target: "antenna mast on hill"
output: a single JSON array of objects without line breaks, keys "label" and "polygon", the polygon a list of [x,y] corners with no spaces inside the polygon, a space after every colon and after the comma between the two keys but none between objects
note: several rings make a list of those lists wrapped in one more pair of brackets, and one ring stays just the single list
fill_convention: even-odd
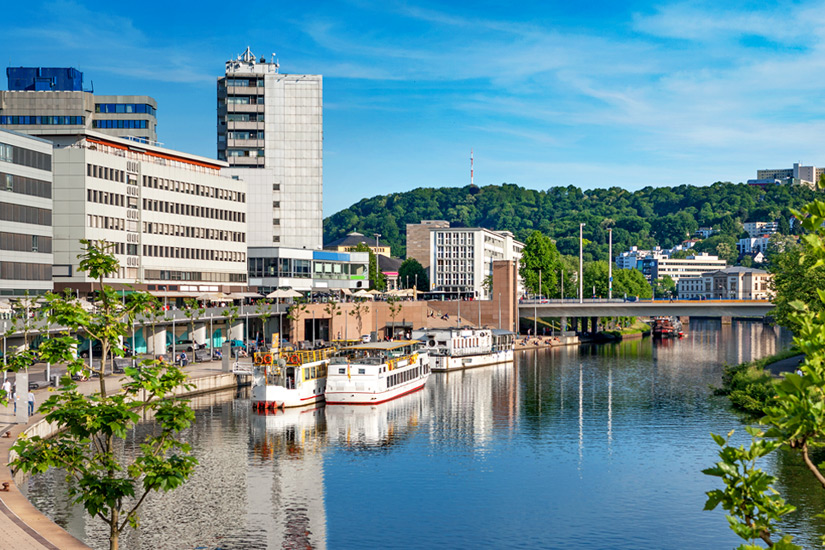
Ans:
[{"label": "antenna mast on hill", "polygon": [[474,184],[473,181],[473,151],[471,148],[470,166],[470,170],[471,186]]}]

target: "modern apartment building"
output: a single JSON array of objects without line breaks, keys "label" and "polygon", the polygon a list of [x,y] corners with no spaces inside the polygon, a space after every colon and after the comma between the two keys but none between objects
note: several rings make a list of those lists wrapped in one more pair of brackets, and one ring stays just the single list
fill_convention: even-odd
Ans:
[{"label": "modern apartment building", "polygon": [[820,177],[825,173],[825,168],[819,168],[815,166],[804,166],[799,163],[794,163],[793,168],[781,169],[767,169],[757,170],[757,176],[756,180],[749,180],[749,184],[751,181],[786,180],[796,180],[800,183],[809,185],[817,183]]},{"label": "modern apartment building", "polygon": [[249,247],[249,282],[251,286],[257,286],[260,293],[267,294],[277,289],[286,287],[299,291],[322,292],[328,290],[365,290],[369,288],[369,252],[353,252],[345,253],[304,249],[292,249],[281,247]]},{"label": "modern apartment building", "polygon": [[53,234],[52,225],[53,210],[52,142],[18,133],[0,129],[0,296],[18,296],[43,294],[52,289],[52,246]]},{"label": "modern apartment building", "polygon": [[699,277],[706,272],[723,269],[727,267],[726,261],[715,256],[704,253],[677,259],[668,257],[653,257],[642,259],[642,272],[650,282],[670,276],[673,281],[677,283],[683,278]]},{"label": "modern apartment building", "polygon": [[745,230],[751,238],[754,238],[765,235],[769,235],[778,232],[779,222],[775,221],[766,222],[764,221],[758,221],[756,222],[745,222],[743,225]]},{"label": "modern apartment building", "polygon": [[83,89],[83,73],[73,68],[50,68],[8,67],[8,91],[0,91],[0,127],[38,136],[50,137],[90,130],[147,143],[157,143],[157,103],[152,97],[144,95],[95,95],[90,91]]},{"label": "modern apartment building", "polygon": [[225,75],[217,80],[217,158],[230,164],[226,174],[246,180],[249,192],[249,246],[254,247],[274,247],[321,249],[323,244],[323,108],[321,75],[281,74],[273,55],[269,62],[263,57],[259,59],[248,49],[237,58],[226,62]]},{"label": "modern apartment building", "polygon": [[[510,231],[494,231],[482,228],[464,228],[450,227],[447,222],[424,224],[428,229],[426,243],[415,241],[416,236],[422,233],[413,231],[412,240],[408,224],[407,244],[408,258],[413,257],[421,263],[429,266],[429,276],[432,290],[444,292],[446,295],[466,298],[489,299],[489,285],[484,282],[491,279],[493,272],[493,262],[499,260],[514,260],[517,266],[521,258],[524,244],[516,240]],[[517,293],[522,294],[521,282]]]},{"label": "modern apartment building", "polygon": [[739,239],[737,246],[737,250],[739,254],[747,254],[766,253],[770,241],[770,237],[766,236],[760,237]]},{"label": "modern apartment building", "polygon": [[668,256],[667,252],[662,250],[660,247],[656,247],[652,250],[639,250],[637,246],[632,246],[629,250],[621,253],[617,256],[615,261],[619,269],[642,269],[642,263],[644,259],[666,257]]},{"label": "modern apartment building", "polygon": [[744,267],[731,267],[725,269],[704,273],[697,277],[679,279],[677,286],[677,291],[680,299],[730,299],[753,300],[767,300],[770,296],[769,290],[771,275],[764,270]]},{"label": "modern apartment building", "polygon": [[246,182],[222,176],[223,162],[88,131],[75,136],[71,143],[54,148],[54,283],[57,290],[68,287],[82,291],[90,291],[92,280],[78,269],[81,239],[107,242],[122,268],[106,281],[117,289],[129,284],[140,290],[185,291],[192,293],[245,290],[247,284]]}]

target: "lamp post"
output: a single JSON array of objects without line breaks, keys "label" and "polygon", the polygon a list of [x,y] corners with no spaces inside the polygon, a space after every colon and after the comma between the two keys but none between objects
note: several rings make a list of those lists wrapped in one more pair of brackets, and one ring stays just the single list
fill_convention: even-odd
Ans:
[{"label": "lamp post", "polygon": [[579,270],[579,302],[583,304],[583,228],[585,225],[585,223],[580,223],[580,247]]},{"label": "lamp post", "polygon": [[376,254],[378,253],[379,243],[379,238],[383,235],[379,233],[374,233],[374,234],[376,241]]},{"label": "lamp post", "polygon": [[612,228],[608,228],[609,238],[609,256],[608,260],[609,270],[609,277],[608,300],[612,300],[612,288],[613,290],[612,284],[613,280],[612,273]]}]

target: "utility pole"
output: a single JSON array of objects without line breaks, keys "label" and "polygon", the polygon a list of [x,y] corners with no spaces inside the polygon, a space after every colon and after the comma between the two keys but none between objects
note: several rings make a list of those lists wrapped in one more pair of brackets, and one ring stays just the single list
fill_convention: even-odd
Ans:
[{"label": "utility pole", "polygon": [[612,283],[613,283],[612,270],[612,228],[608,228],[609,238],[609,256],[608,260],[609,270],[609,285],[608,300],[612,300],[612,292],[613,288]]},{"label": "utility pole", "polygon": [[585,225],[585,223],[580,223],[580,242],[579,275],[578,273],[579,281],[579,302],[583,304],[583,228]]}]

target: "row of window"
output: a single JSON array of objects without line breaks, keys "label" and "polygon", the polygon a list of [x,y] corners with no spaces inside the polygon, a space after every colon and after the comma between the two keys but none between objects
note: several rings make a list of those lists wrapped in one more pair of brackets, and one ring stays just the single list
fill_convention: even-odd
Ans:
[{"label": "row of window", "polygon": [[0,125],[85,125],[85,116],[63,116],[41,115],[5,115],[0,117]]},{"label": "row of window", "polygon": [[224,250],[202,249],[153,245],[143,245],[143,255],[147,257],[175,258],[197,260],[239,262],[246,262],[246,253]]},{"label": "row of window", "polygon": [[227,149],[226,154],[229,157],[264,157],[265,154],[263,149]]},{"label": "row of window", "polygon": [[0,232],[0,250],[4,250],[20,252],[29,252],[52,253],[52,237],[23,234],[4,232]]},{"label": "row of window", "polygon": [[226,99],[226,104],[233,105],[247,105],[264,104],[264,96],[260,95],[261,96],[244,95],[246,96],[228,96]]},{"label": "row of window", "polygon": [[253,78],[249,79],[243,78],[226,78],[226,87],[253,87],[257,86],[262,87],[264,86],[264,78]]},{"label": "row of window", "polygon": [[169,201],[165,201],[150,199],[143,199],[143,209],[149,211],[161,212],[165,213],[208,218],[212,220],[218,220],[238,222],[245,222],[245,212],[240,212],[188,204],[174,203]]},{"label": "row of window", "polygon": [[87,223],[88,227],[92,228],[107,229],[121,231],[126,230],[126,220],[123,218],[112,217],[108,216],[95,215],[87,215]]},{"label": "row of window", "polygon": [[229,282],[246,283],[246,274],[232,273],[198,272],[186,272],[162,270],[145,270],[144,275],[147,280],[165,280],[188,281],[217,282]]},{"label": "row of window", "polygon": [[472,245],[474,242],[474,234],[467,232],[437,232],[436,239],[437,244],[458,245],[466,245],[464,244]]},{"label": "row of window", "polygon": [[[91,189],[87,189],[87,202],[91,202],[115,206],[121,207],[125,207],[127,203],[127,198],[124,194],[102,191]],[[129,207],[137,207],[137,199],[134,197],[129,197]]]},{"label": "row of window", "polygon": [[139,104],[117,103],[112,104],[95,104],[95,113],[135,113],[148,114],[152,116],[156,116],[156,109],[152,106],[148,104]]},{"label": "row of window", "polygon": [[311,267],[312,261],[308,260],[287,258],[250,258],[248,268],[250,277],[273,277],[296,278],[311,278]]},{"label": "row of window", "polygon": [[265,135],[263,131],[239,131],[228,131],[227,134],[228,139],[235,140],[265,140]]},{"label": "row of window", "polygon": [[226,115],[225,120],[221,117],[219,117],[219,121],[222,125],[227,122],[261,122],[265,121],[264,114],[262,113],[230,113]]},{"label": "row of window", "polygon": [[51,198],[51,182],[10,174],[0,172],[0,190],[3,190],[15,193],[44,198]]},{"label": "row of window", "polygon": [[444,246],[436,246],[436,258],[465,258],[474,259],[474,248],[455,246],[446,247]]},{"label": "row of window", "polygon": [[11,280],[42,281],[48,281],[52,279],[52,270],[50,264],[42,264],[15,262],[0,261],[0,279]]},{"label": "row of window", "polygon": [[103,129],[149,129],[149,121],[145,120],[103,120],[97,119],[93,121],[93,127]]},{"label": "row of window", "polygon": [[52,155],[8,144],[0,143],[0,161],[2,161],[47,171],[51,171],[51,156]]},{"label": "row of window", "polygon": [[439,285],[461,285],[465,286],[470,285],[470,286],[474,285],[474,280],[473,275],[464,273],[458,274],[455,273],[449,274],[437,273],[436,283]]},{"label": "row of window", "polygon": [[306,367],[302,368],[303,374],[303,380],[305,381],[317,378],[325,378],[327,375],[327,366],[324,364],[319,364],[321,365]]},{"label": "row of window", "polygon": [[52,210],[0,202],[0,221],[4,221],[39,225],[52,226]]},{"label": "row of window", "polygon": [[173,191],[200,196],[245,203],[246,199],[246,193],[215,187],[192,183],[143,175],[143,187],[150,188]]},{"label": "row of window", "polygon": [[417,366],[411,369],[391,375],[387,377],[387,388],[389,388],[408,381],[416,379],[426,372],[426,367]]},{"label": "row of window", "polygon": [[213,240],[239,242],[245,242],[245,233],[232,231],[220,230],[212,228],[195,227],[154,222],[143,222],[143,233],[148,234],[168,235],[181,237],[198,238]]},{"label": "row of window", "polygon": [[87,164],[87,176],[116,182],[125,183],[126,179],[126,173],[125,171],[113,168],[91,164]]}]

